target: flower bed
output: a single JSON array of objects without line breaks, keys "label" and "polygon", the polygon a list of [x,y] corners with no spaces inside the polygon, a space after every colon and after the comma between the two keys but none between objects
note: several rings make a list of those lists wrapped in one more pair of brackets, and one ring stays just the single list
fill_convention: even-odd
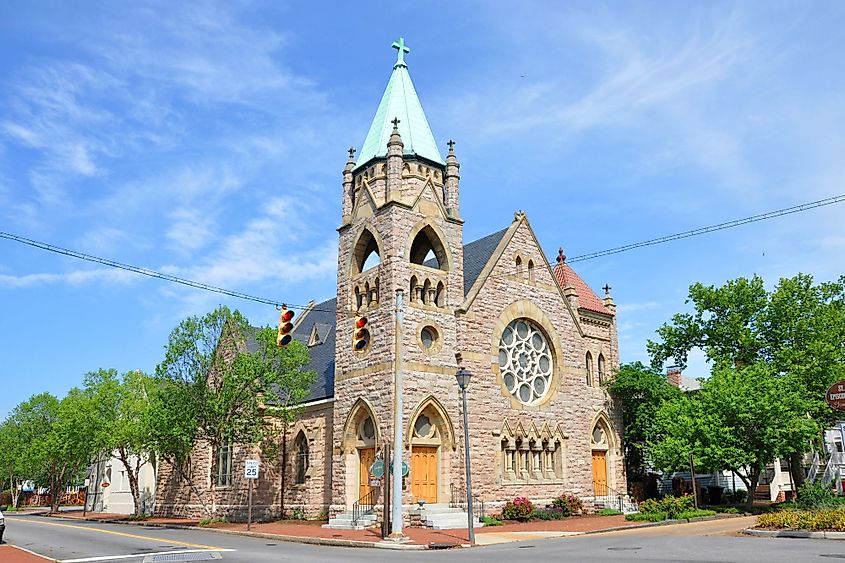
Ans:
[{"label": "flower bed", "polygon": [[845,531],[845,510],[833,509],[826,510],[786,510],[761,514],[757,520],[757,527],[761,528],[806,530],[819,531],[823,530],[830,531]]}]

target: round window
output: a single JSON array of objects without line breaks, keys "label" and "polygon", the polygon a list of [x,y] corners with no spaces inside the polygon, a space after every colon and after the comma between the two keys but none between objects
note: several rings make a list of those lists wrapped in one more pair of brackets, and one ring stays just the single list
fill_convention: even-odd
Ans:
[{"label": "round window", "polygon": [[534,323],[526,319],[516,319],[509,324],[502,333],[499,348],[499,364],[503,381],[509,392],[524,404],[534,404],[543,398],[548,392],[551,386],[553,370],[553,362],[551,352],[544,335]]},{"label": "round window", "polygon": [[422,413],[417,419],[414,426],[415,433],[417,437],[425,438],[430,436],[432,432],[433,427],[429,417]]},{"label": "round window", "polygon": [[430,326],[426,326],[421,330],[420,335],[420,340],[423,346],[426,350],[430,350],[435,344],[437,340],[437,330]]}]

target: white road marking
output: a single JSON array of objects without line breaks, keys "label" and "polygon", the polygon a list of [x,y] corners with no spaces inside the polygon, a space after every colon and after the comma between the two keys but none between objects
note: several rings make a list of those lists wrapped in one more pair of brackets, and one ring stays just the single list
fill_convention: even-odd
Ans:
[{"label": "white road marking", "polygon": [[144,553],[106,556],[100,556],[84,558],[60,560],[59,563],[84,563],[106,561],[127,559],[168,554],[180,554],[187,553],[208,552],[212,551],[217,552],[231,552],[235,549],[215,549],[211,550],[203,549],[195,549],[193,550],[180,550],[157,552],[148,552]]}]

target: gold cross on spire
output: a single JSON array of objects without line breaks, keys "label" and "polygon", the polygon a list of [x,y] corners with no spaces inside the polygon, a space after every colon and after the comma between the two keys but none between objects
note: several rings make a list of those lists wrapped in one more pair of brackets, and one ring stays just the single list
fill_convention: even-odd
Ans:
[{"label": "gold cross on spire", "polygon": [[394,66],[405,65],[404,54],[409,53],[410,49],[406,46],[402,37],[401,36],[398,40],[392,43],[391,47],[397,49],[398,53],[397,56],[397,60]]}]

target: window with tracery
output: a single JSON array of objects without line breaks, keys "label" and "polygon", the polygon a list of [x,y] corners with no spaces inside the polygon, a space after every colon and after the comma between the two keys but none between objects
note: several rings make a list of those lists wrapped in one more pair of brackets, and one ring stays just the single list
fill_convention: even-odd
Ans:
[{"label": "window with tracery", "polygon": [[499,346],[499,365],[503,381],[509,392],[524,404],[535,404],[546,396],[552,384],[553,362],[550,348],[542,331],[529,319],[515,319],[504,329]]},{"label": "window with tracery", "polygon": [[303,432],[300,432],[295,442],[295,454],[296,458],[295,463],[295,484],[304,484],[309,466],[309,448],[308,441]]}]

